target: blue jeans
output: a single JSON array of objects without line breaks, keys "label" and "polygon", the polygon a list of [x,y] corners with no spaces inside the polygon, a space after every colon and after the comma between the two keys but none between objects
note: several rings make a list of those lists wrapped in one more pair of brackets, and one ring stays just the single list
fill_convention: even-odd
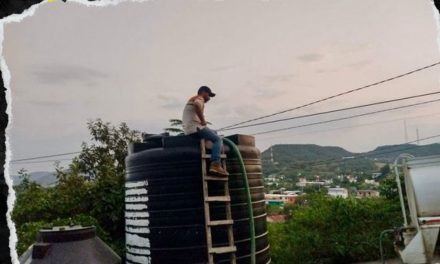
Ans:
[{"label": "blue jeans", "polygon": [[211,154],[211,162],[218,163],[220,163],[220,157],[222,145],[222,140],[220,136],[218,136],[216,132],[207,127],[206,127],[202,129],[197,129],[197,131],[195,134],[201,138],[206,139],[212,142],[213,144]]}]

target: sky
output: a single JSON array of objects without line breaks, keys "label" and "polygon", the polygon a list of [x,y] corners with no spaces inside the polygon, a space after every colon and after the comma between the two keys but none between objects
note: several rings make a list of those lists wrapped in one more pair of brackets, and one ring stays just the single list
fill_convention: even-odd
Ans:
[{"label": "sky", "polygon": [[[404,73],[440,60],[437,23],[431,0],[372,0],[362,1],[342,0],[322,1],[314,0],[218,1],[174,0],[152,1],[126,2],[106,7],[88,7],[79,3],[58,1],[41,3],[32,17],[4,25],[3,55],[11,74],[12,122],[8,131],[13,160],[39,156],[78,151],[82,142],[89,142],[90,136],[86,126],[87,120],[99,118],[116,125],[125,121],[130,128],[150,133],[161,133],[171,118],[181,118],[183,106],[201,85],[208,85],[218,95],[206,105],[205,113],[213,128],[219,128],[238,122],[290,108]],[[262,151],[274,144],[313,144],[342,147],[354,152],[369,151],[381,145],[399,144],[417,139],[417,129],[420,138],[440,134],[440,102],[359,118],[256,136],[257,147]],[[440,65],[399,79],[295,111],[276,116],[267,120],[290,117],[436,91],[440,90],[439,79]],[[434,99],[440,96],[431,96],[398,103],[244,129],[233,130],[226,133],[252,134],[258,132],[316,122]],[[53,167],[52,162],[31,162],[11,165],[11,174],[23,167],[30,171],[47,170]],[[438,138],[421,142],[425,144],[439,142]],[[69,156],[60,157],[62,164],[67,164]]]}]

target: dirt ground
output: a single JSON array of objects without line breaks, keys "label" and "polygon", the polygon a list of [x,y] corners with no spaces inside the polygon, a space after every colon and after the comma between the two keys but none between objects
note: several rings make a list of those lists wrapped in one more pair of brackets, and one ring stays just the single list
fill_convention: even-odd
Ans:
[{"label": "dirt ground", "polygon": [[[389,259],[384,262],[387,264],[402,264],[402,263],[399,258],[398,260],[397,258],[395,259]],[[381,260],[376,260],[378,261],[366,262],[361,262],[355,264],[380,264],[382,263]]]},{"label": "dirt ground", "polygon": [[[395,258],[397,259],[389,259],[384,262],[387,264],[401,264],[403,263],[399,260],[401,259]],[[381,260],[376,260],[378,261],[366,262],[361,262],[355,264],[382,264]],[[440,264],[440,257],[434,259],[434,260],[433,264]]]}]

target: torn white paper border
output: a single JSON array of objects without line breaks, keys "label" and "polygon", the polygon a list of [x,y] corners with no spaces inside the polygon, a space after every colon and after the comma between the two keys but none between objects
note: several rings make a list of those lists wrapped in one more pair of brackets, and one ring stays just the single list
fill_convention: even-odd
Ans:
[{"label": "torn white paper border", "polygon": [[1,20],[0,29],[0,67],[4,84],[6,101],[7,105],[6,112],[8,116],[8,124],[5,130],[5,140],[6,154],[4,168],[4,176],[8,189],[7,205],[8,209],[6,215],[7,223],[9,230],[9,239],[10,257],[13,264],[19,264],[18,257],[16,249],[17,239],[15,224],[12,220],[11,216],[16,197],[13,187],[13,183],[9,173],[9,163],[12,159],[12,155],[8,133],[11,127],[13,121],[12,114],[12,99],[10,85],[11,75],[6,63],[3,53],[4,28],[5,24],[15,22],[20,22],[26,17],[33,16],[39,4],[36,4],[27,9],[21,14],[14,14],[6,17]]},{"label": "torn white paper border", "polygon": [[435,2],[433,1],[431,1],[431,2],[433,13],[434,18],[436,23],[437,29],[437,42],[440,52],[440,10],[435,6]]},{"label": "torn white paper border", "polygon": [[9,230],[9,241],[10,255],[12,263],[19,263],[17,253],[15,249],[15,246],[17,242],[17,239],[15,226],[11,218],[12,211],[15,200],[15,193],[13,189],[13,185],[12,180],[9,175],[9,167],[8,165],[12,157],[12,153],[10,149],[9,138],[7,135],[11,127],[12,122],[11,107],[11,95],[9,87],[10,87],[10,73],[3,56],[3,52],[4,26],[4,22],[0,26],[0,66],[5,89],[6,89],[5,93],[6,101],[7,105],[6,112],[8,116],[8,124],[5,130],[5,138],[6,154],[4,166],[4,175],[5,181],[8,187],[7,206],[7,211],[6,215],[7,223]]},{"label": "torn white paper border", "polygon": [[[13,118],[11,109],[12,107],[12,100],[10,86],[11,75],[7,66],[3,53],[4,27],[5,24],[13,22],[19,22],[28,17],[34,15],[38,7],[43,4],[52,4],[47,0],[31,6],[20,14],[16,14],[10,15],[0,20],[0,68],[2,72],[2,76],[6,90],[6,96],[8,120],[8,125],[5,132],[6,143],[6,158],[4,168],[4,177],[9,189],[7,202],[8,206],[7,217],[7,221],[10,232],[9,246],[11,250],[11,259],[13,264],[19,264],[17,253],[15,249],[17,241],[16,231],[15,226],[11,218],[11,214],[15,200],[15,193],[12,187],[12,179],[10,178],[8,165],[12,158],[12,153],[10,147],[8,133],[11,128]],[[95,1],[91,2],[86,0],[67,0],[66,4],[71,3],[77,3],[85,5],[88,7],[94,7],[115,6],[120,3],[127,2],[146,2],[150,0],[109,0]],[[438,10],[433,1],[431,1],[438,32],[437,41],[440,51],[440,15]]]}]

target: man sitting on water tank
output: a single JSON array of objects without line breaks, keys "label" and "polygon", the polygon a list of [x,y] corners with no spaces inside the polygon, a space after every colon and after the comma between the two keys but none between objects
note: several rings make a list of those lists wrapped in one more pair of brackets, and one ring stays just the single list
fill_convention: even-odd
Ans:
[{"label": "man sitting on water tank", "polygon": [[216,96],[215,95],[208,86],[201,86],[198,90],[197,95],[191,97],[188,101],[184,108],[182,120],[183,131],[185,135],[190,135],[209,140],[213,143],[211,157],[211,163],[209,173],[224,176],[229,176],[228,172],[221,167],[220,157],[222,145],[222,140],[215,131],[207,127],[207,123],[204,116],[204,106],[210,99],[210,98]]}]

